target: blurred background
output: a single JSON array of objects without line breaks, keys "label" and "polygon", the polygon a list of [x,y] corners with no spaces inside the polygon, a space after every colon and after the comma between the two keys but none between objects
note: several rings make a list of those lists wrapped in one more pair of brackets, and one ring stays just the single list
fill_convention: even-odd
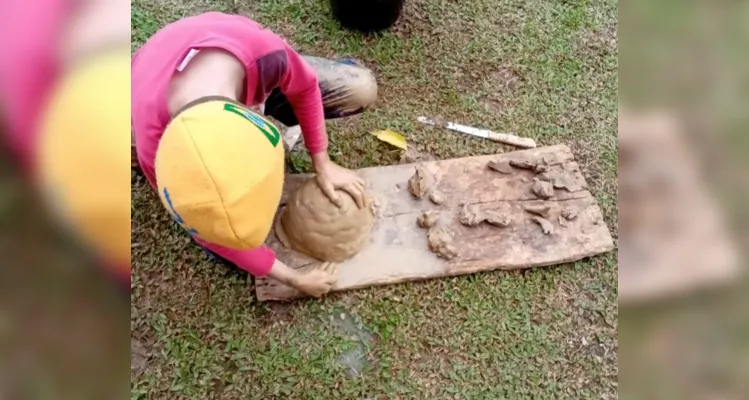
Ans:
[{"label": "blurred background", "polygon": [[129,3],[125,0],[5,0],[0,5],[0,36],[4,43],[0,51],[0,261],[0,399],[104,399],[127,398],[129,287],[129,84]]},{"label": "blurred background", "polygon": [[619,210],[621,226],[619,242],[619,287],[620,393],[622,398],[695,399],[749,399],[749,319],[746,312],[749,298],[745,279],[747,239],[749,116],[746,111],[749,104],[747,51],[749,2],[659,1],[631,0],[620,4]]}]

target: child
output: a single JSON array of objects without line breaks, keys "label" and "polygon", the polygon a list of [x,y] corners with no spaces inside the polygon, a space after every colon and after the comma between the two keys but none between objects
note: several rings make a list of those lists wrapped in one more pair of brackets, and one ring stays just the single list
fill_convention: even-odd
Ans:
[{"label": "child", "polygon": [[336,267],[329,264],[298,270],[291,269],[275,258],[274,252],[263,244],[269,233],[280,199],[284,173],[284,151],[279,132],[271,123],[247,108],[257,106],[287,126],[300,125],[306,147],[310,153],[320,187],[333,203],[339,204],[337,188],[351,195],[359,206],[363,207],[364,181],[353,172],[331,162],[327,153],[327,137],[324,119],[359,114],[376,100],[376,84],[371,72],[356,65],[300,56],[281,38],[246,17],[211,12],[177,21],[161,29],[140,48],[132,58],[132,123],[138,161],[146,177],[174,218],[208,251],[256,276],[267,275],[312,296],[322,296],[335,282]]}]

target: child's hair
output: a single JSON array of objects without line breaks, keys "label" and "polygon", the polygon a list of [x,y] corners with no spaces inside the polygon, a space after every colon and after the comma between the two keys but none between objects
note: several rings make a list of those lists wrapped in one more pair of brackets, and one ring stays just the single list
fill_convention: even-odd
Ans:
[{"label": "child's hair", "polygon": [[389,28],[397,21],[401,14],[405,0],[362,0],[358,1],[342,0],[330,0],[331,8],[334,16],[343,26],[347,28],[364,32],[374,32],[383,30]]}]

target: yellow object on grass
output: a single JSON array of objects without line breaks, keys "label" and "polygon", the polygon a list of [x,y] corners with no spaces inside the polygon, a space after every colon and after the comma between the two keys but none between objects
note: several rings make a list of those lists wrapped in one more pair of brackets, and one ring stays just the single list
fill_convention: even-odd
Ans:
[{"label": "yellow object on grass", "polygon": [[406,150],[407,148],[407,144],[406,140],[402,135],[397,132],[390,130],[379,130],[371,133],[375,136],[380,140],[390,144],[401,149]]},{"label": "yellow object on grass", "polygon": [[280,200],[284,177],[284,151],[279,132],[269,121],[237,104],[216,99],[193,105],[178,114],[168,125],[158,147],[155,163],[156,178],[161,199],[174,218],[189,232],[209,242],[235,249],[253,249],[263,244],[270,231]]},{"label": "yellow object on grass", "polygon": [[37,172],[42,191],[48,203],[60,219],[110,267],[115,268],[118,275],[129,279],[130,261],[130,114],[130,48],[124,47],[91,58],[67,74],[53,90],[42,120],[37,145]]}]

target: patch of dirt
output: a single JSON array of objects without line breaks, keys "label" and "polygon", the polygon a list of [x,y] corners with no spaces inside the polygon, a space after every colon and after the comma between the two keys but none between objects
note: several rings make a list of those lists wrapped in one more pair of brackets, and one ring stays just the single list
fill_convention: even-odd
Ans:
[{"label": "patch of dirt", "polygon": [[265,319],[272,323],[279,322],[286,322],[290,321],[293,317],[293,303],[287,302],[268,302],[267,307],[268,311],[265,316]]},{"label": "patch of dirt", "polygon": [[131,352],[131,371],[133,374],[133,376],[140,376],[146,369],[148,365],[148,361],[150,358],[150,346],[148,346],[141,341],[131,336],[130,354]]}]

